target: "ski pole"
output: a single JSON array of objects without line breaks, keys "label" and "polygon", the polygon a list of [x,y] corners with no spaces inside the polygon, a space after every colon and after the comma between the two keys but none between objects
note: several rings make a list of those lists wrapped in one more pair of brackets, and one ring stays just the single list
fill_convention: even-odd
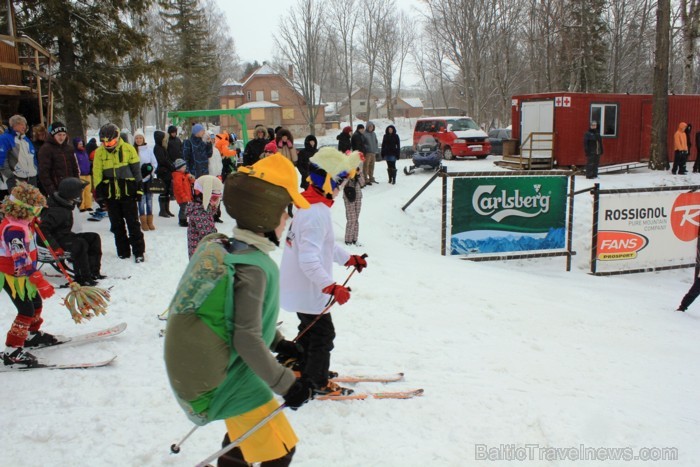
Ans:
[{"label": "ski pole", "polygon": [[225,447],[210,456],[196,465],[195,467],[206,467],[209,463],[225,454],[239,445],[282,411],[286,406],[284,403],[275,410],[238,438]]},{"label": "ski pole", "polygon": [[50,253],[56,262],[60,270],[63,274],[67,281],[71,284],[74,282],[73,278],[70,276],[64,267],[61,260],[58,257],[40,228],[39,227],[39,223],[35,221],[34,226],[35,230]]},{"label": "ski pole", "polygon": [[195,425],[180,442],[172,444],[170,449],[172,454],[178,454],[181,450],[180,446],[199,428],[199,425]]},{"label": "ski pole", "polygon": [[[325,308],[322,311],[311,323],[296,336],[292,342],[296,343],[309,329],[315,325],[317,321],[321,319],[322,316],[328,312],[328,311],[336,302],[335,298],[331,297]],[[348,276],[342,285],[344,287],[346,286],[350,279],[357,270],[354,266],[353,269]],[[364,253],[361,258],[365,258],[368,256]]]}]

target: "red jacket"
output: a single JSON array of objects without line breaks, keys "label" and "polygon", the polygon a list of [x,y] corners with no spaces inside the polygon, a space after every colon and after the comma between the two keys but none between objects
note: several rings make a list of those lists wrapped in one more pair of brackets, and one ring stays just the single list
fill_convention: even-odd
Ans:
[{"label": "red jacket", "polygon": [[190,174],[178,171],[174,171],[172,174],[173,192],[177,203],[180,204],[191,202],[193,197],[192,194],[193,182]]}]

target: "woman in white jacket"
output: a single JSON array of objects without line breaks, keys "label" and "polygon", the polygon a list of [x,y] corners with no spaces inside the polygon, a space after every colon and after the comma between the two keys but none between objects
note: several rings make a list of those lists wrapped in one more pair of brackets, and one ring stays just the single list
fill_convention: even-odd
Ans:
[{"label": "woman in white jacket", "polygon": [[138,204],[140,224],[143,231],[156,230],[155,226],[153,222],[152,195],[149,190],[150,184],[153,179],[156,175],[155,172],[158,166],[158,164],[152,147],[148,145],[143,130],[138,129],[134,135],[134,143],[139,155],[143,187],[143,193]]}]

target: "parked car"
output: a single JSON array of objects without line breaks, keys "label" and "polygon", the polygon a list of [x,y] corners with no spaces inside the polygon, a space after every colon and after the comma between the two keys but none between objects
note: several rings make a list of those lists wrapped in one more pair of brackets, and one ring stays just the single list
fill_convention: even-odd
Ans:
[{"label": "parked car", "polygon": [[444,117],[431,117],[418,119],[414,128],[413,139],[414,149],[418,142],[423,136],[432,135],[440,142],[440,148],[443,153],[443,158],[447,160],[457,158],[473,156],[479,159],[485,159],[491,152],[491,146],[487,139],[488,135],[478,126],[474,120],[468,117],[456,116],[448,116]]},{"label": "parked car", "polygon": [[488,132],[488,140],[491,145],[491,154],[498,155],[503,155],[503,140],[511,139],[511,135],[512,133],[510,128],[496,128],[498,129],[493,129]]}]

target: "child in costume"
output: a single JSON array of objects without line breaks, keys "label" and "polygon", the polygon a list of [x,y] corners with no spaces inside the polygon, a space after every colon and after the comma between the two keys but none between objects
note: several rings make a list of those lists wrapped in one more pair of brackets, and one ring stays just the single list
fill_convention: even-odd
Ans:
[{"label": "child in costume", "polygon": [[[335,242],[330,210],[342,187],[344,181],[354,176],[356,168],[361,164],[360,154],[356,152],[346,155],[331,147],[323,147],[311,158],[309,169],[310,186],[302,194],[311,205],[310,209],[297,211],[290,226],[280,266],[280,291],[281,305],[285,310],[296,313],[300,320],[299,331],[304,331],[322,312],[333,299],[342,305],[350,299],[349,289],[335,282],[332,273],[333,263],[355,267],[359,272],[368,264],[362,256],[349,254]],[[330,313],[324,313],[297,342],[303,347],[304,353],[298,365],[303,377],[310,380],[317,394],[348,394],[352,391],[329,381],[330,354],[335,336],[335,330]],[[281,352],[278,360],[283,361],[285,355]]]},{"label": "child in costume", "polygon": [[[244,166],[226,179],[223,199],[226,210],[237,221],[233,239],[221,234],[210,234],[201,241],[190,261],[170,305],[164,345],[166,369],[173,390],[179,403],[193,422],[202,425],[214,420],[225,420],[227,431],[223,445],[228,445],[279,407],[273,392],[283,396],[287,407],[298,408],[313,395],[308,381],[297,379],[292,371],[277,363],[270,350],[293,352],[296,346],[283,338],[276,328],[279,309],[279,269],[269,253],[277,247],[287,219],[287,207],[291,202],[300,208],[308,208],[308,202],[297,192],[297,175],[292,163],[280,155],[273,155],[250,166]],[[291,461],[298,440],[284,414],[280,413],[217,461],[219,466],[243,466],[258,462],[263,466],[287,466]]]},{"label": "child in costume", "polygon": [[39,330],[43,322],[42,315],[42,300],[51,297],[54,293],[54,289],[37,268],[37,254],[35,233],[32,224],[46,204],[46,200],[37,188],[21,181],[3,201],[0,207],[4,216],[0,226],[0,284],[7,293],[17,310],[17,314],[11,327],[7,334],[3,359],[5,365],[19,365],[30,367],[37,365],[37,358],[24,350],[27,348],[56,342],[55,337]]},{"label": "child in costume", "polygon": [[192,202],[187,204],[186,213],[188,221],[187,235],[188,251],[188,257],[192,257],[196,248],[199,243],[206,235],[216,232],[215,217],[221,200],[223,189],[223,184],[219,178],[212,175],[203,175],[196,180],[194,184],[194,196]]}]

